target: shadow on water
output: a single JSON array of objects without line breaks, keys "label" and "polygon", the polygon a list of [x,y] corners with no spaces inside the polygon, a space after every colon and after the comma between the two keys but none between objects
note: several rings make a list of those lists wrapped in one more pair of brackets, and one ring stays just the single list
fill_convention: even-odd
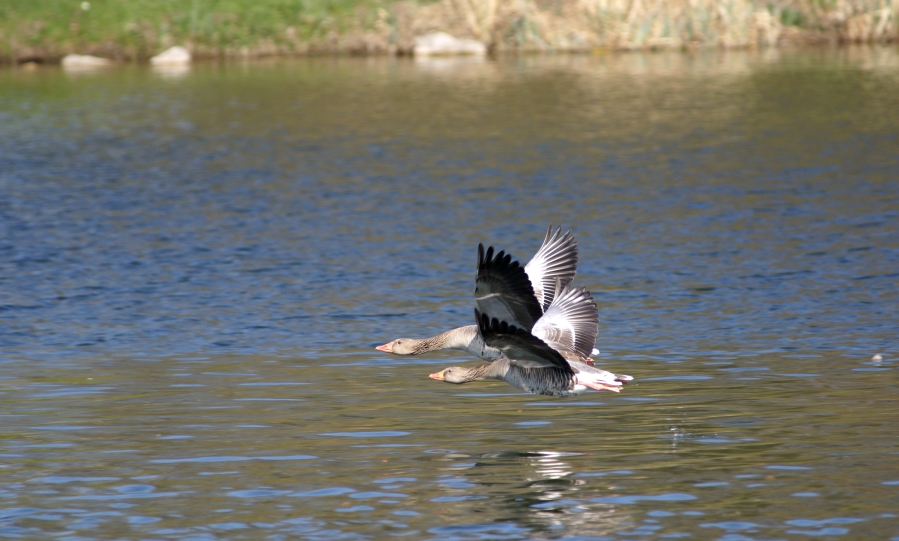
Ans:
[{"label": "shadow on water", "polygon": [[[722,539],[895,538],[897,531],[896,347],[899,179],[899,55],[888,47],[825,50],[502,58],[497,60],[316,59],[194,65],[178,73],[131,67],[86,73],[0,69],[0,408],[2,412],[0,536],[29,539],[43,537],[193,539],[315,538],[542,539],[718,538]],[[637,377],[621,395],[594,393],[563,400],[527,395],[496,381],[458,387],[429,380],[429,372],[473,360],[453,351],[415,358],[383,355],[372,347],[400,336],[426,336],[469,323],[475,246],[484,241],[525,259],[537,249],[548,222],[572,226],[582,246],[577,282],[594,292],[601,316],[598,365]]]}]

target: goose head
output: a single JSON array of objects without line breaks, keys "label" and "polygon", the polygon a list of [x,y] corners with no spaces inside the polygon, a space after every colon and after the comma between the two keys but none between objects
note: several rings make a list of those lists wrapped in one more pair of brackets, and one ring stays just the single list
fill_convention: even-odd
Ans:
[{"label": "goose head", "polygon": [[429,378],[441,381],[445,381],[451,383],[460,384],[468,382],[473,380],[469,376],[470,370],[460,367],[450,367],[438,372],[429,375]]},{"label": "goose head", "polygon": [[377,350],[384,352],[400,355],[410,355],[419,353],[416,348],[420,340],[401,338],[376,347]]}]

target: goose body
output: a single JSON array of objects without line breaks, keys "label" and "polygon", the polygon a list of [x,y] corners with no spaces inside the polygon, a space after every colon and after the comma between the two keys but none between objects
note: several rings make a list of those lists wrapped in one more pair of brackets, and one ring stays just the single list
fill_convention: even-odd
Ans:
[{"label": "goose body", "polygon": [[503,381],[525,392],[556,397],[566,397],[580,394],[589,389],[619,392],[623,384],[634,379],[629,376],[615,374],[583,363],[569,362],[570,373],[563,368],[553,370],[544,368],[531,369],[519,366],[505,356],[497,360],[474,368],[451,367],[430,375],[431,379],[459,384],[488,379],[495,379]]},{"label": "goose body", "polygon": [[[473,368],[451,367],[430,375],[431,379],[460,384],[487,379],[498,379],[529,393],[562,397],[579,394],[589,389],[619,392],[625,383],[632,380],[631,376],[614,374],[577,360],[571,355],[563,356],[564,347],[557,344],[553,346],[530,332],[482,313],[475,309],[479,330],[485,341],[500,350],[503,355],[496,360]],[[592,296],[583,288],[565,290],[560,298],[575,298],[581,301],[593,302]],[[565,331],[555,326],[556,331]]]},{"label": "goose body", "polygon": [[430,375],[432,379],[460,384],[485,379],[499,379],[526,392],[561,397],[578,394],[589,389],[619,392],[624,383],[633,379],[629,376],[614,374],[587,364],[598,332],[598,316],[593,297],[586,289],[561,286],[559,278],[555,279],[552,302],[544,310],[525,270],[502,251],[494,254],[492,246],[486,250],[479,244],[475,315],[478,332],[486,345],[501,351],[502,357],[474,368],[451,367]]},{"label": "goose body", "polygon": [[[550,225],[540,248],[523,269],[530,289],[519,283],[518,295],[531,295],[529,300],[508,297],[503,299],[495,295],[496,276],[486,273],[479,277],[476,295],[483,295],[482,302],[489,306],[486,311],[492,313],[498,310],[508,310],[513,308],[502,303],[514,303],[519,310],[525,310],[528,314],[527,321],[536,322],[552,304],[559,291],[571,283],[575,275],[578,258],[578,243],[570,231],[563,234],[560,227],[554,230]],[[400,355],[417,355],[444,349],[453,349],[466,351],[486,361],[497,360],[502,354],[500,350],[487,344],[480,335],[478,325],[470,325],[450,330],[435,336],[423,339],[399,338],[375,348],[380,351]],[[478,269],[482,267],[483,249],[479,253]],[[497,271],[491,267],[491,272]]]}]

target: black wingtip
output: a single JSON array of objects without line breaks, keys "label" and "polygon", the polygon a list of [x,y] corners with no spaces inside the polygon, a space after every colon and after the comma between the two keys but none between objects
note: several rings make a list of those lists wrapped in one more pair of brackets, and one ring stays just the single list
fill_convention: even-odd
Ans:
[{"label": "black wingtip", "polygon": [[499,320],[498,318],[492,318],[487,314],[483,314],[476,307],[474,310],[477,324],[483,338],[489,339],[497,335],[522,335],[530,337],[531,333],[507,322]]},{"label": "black wingtip", "polygon": [[477,325],[483,339],[485,333],[489,332],[490,327],[490,323],[489,318],[486,314],[483,314],[475,307],[474,312]]},{"label": "black wingtip", "polygon": [[483,267],[489,266],[501,269],[515,269],[522,266],[519,261],[513,260],[512,256],[503,250],[495,251],[493,246],[488,246],[485,252],[483,244],[479,243],[478,258],[478,271]]},{"label": "black wingtip", "polygon": [[478,271],[480,272],[481,268],[487,266],[492,266],[496,265],[500,267],[507,267],[514,268],[521,265],[516,261],[512,261],[512,256],[506,253],[502,250],[495,252],[493,246],[488,246],[485,251],[482,243],[479,243],[478,248]]},{"label": "black wingtip", "polygon": [[[533,286],[523,266],[509,254],[503,250],[496,251],[490,246],[484,251],[479,247],[479,260],[476,275],[478,284],[475,289],[476,298],[480,299],[481,290],[481,284],[494,284],[488,287],[498,287],[502,295],[506,295],[511,305],[506,308],[512,310],[514,322],[528,329],[532,328],[534,323],[543,315],[543,308],[535,296]],[[479,304],[482,308],[486,308],[484,304]]]}]

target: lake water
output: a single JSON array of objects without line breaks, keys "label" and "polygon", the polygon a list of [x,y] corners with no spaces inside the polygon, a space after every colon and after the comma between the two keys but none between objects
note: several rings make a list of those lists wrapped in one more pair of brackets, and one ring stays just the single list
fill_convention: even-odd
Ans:
[{"label": "lake water", "polygon": [[[132,66],[71,74],[52,67],[0,71],[0,537],[30,539],[428,539],[432,540],[599,539],[899,539],[899,49],[855,48],[782,52],[675,53],[503,58],[495,61],[340,58],[197,64],[185,72]],[[388,356],[372,348],[397,337],[423,337],[473,322],[473,275],[478,241],[529,259],[550,222],[573,228],[582,249],[576,282],[594,292],[601,317],[598,365],[637,378],[622,394],[590,393],[566,400],[528,395],[498,381],[455,386],[427,379],[431,371],[477,361],[452,351],[418,357]]]}]

